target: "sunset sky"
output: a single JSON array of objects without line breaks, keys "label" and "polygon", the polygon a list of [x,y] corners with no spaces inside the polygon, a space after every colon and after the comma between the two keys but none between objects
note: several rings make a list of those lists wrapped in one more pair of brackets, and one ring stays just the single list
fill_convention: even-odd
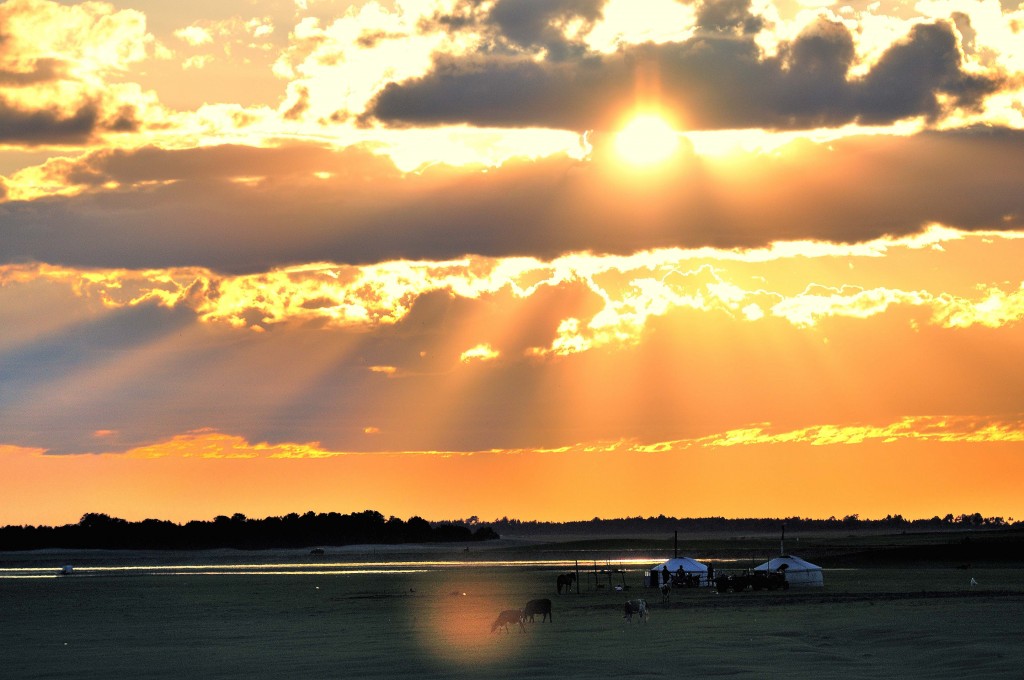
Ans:
[{"label": "sunset sky", "polygon": [[631,516],[908,517],[971,513],[1024,520],[1024,7],[1015,0],[393,0],[120,0],[113,2],[6,0],[0,11],[0,524],[65,524],[97,511],[131,520],[374,510],[397,517],[565,520]]}]

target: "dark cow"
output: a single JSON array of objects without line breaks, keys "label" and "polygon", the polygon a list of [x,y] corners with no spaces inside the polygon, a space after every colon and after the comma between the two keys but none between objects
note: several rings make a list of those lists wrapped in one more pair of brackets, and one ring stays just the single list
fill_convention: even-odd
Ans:
[{"label": "dark cow", "polygon": [[576,579],[576,574],[572,573],[567,573],[558,575],[557,580],[557,591],[560,595],[564,586],[566,588],[566,592],[570,592],[572,586]]},{"label": "dark cow", "polygon": [[508,625],[518,623],[521,632],[525,632],[525,627],[523,624],[523,610],[505,610],[500,612],[496,620],[492,623],[491,632],[494,633],[499,627],[504,627],[506,633],[509,633]]},{"label": "dark cow", "polygon": [[648,615],[647,602],[643,599],[634,599],[626,602],[624,606],[624,619],[631,623],[633,615],[638,615],[641,622],[646,622]]},{"label": "dark cow", "polygon": [[552,614],[552,604],[551,599],[538,599],[530,600],[526,605],[523,611],[523,618],[527,619],[531,622],[535,621],[535,614],[542,614],[542,623],[546,620],[553,621]]}]

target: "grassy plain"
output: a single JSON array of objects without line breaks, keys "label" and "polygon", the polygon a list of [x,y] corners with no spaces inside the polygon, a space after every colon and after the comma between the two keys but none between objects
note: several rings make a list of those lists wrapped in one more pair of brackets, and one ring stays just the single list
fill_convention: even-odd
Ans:
[{"label": "grassy plain", "polygon": [[[1019,564],[998,561],[969,566],[944,562],[865,565],[826,568],[824,589],[716,594],[710,589],[675,591],[669,602],[642,586],[642,567],[625,572],[625,593],[584,578],[581,593],[555,594],[555,576],[573,564],[572,554],[611,559],[617,547],[608,543],[538,545],[474,550],[472,558],[492,561],[395,574],[155,574],[144,568],[136,572],[89,572],[61,578],[0,579],[0,676],[14,680],[140,678],[618,678],[622,677],[879,678],[1023,678],[1024,665],[1024,571]],[[553,622],[526,623],[526,632],[490,633],[490,625],[501,609],[519,608],[536,596],[554,600]],[[646,597],[652,613],[647,623],[624,623],[621,604],[629,597]],[[0,566],[62,561],[62,554],[0,554]],[[77,558],[82,561],[149,564],[154,555],[112,554]],[[460,559],[464,555],[433,550],[422,555],[404,550],[392,559]],[[566,557],[565,567],[513,563],[552,556]],[[299,553],[269,556],[271,561],[312,559]],[[175,556],[203,563],[210,555]],[[243,554],[254,563],[267,555]],[[327,563],[339,558],[328,548]]]}]

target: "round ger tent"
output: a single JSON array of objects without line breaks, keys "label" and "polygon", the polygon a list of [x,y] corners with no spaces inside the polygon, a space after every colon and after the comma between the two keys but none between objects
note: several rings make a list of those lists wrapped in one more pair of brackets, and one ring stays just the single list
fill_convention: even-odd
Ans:
[{"label": "round ger tent", "polygon": [[755,567],[755,571],[783,572],[790,586],[823,586],[823,573],[821,568],[796,556],[783,555],[772,559],[767,562]]},{"label": "round ger tent", "polygon": [[647,579],[649,587],[659,587],[663,582],[663,573],[666,568],[671,576],[677,574],[681,568],[683,573],[689,575],[695,575],[699,577],[701,585],[706,585],[708,568],[706,565],[688,557],[671,558],[663,563],[656,565],[649,570]]}]

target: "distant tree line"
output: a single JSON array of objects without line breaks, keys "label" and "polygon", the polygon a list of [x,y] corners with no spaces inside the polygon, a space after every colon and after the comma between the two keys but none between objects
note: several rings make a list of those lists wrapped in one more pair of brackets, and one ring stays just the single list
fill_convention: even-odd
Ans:
[{"label": "distant tree line", "polygon": [[216,517],[211,521],[192,521],[182,524],[154,519],[133,522],[99,513],[86,513],[77,524],[58,526],[0,526],[0,550],[22,550],[48,548],[153,549],[200,549],[223,548],[252,549],[377,544],[487,541],[504,535],[617,536],[662,534],[670,535],[675,531],[698,533],[778,533],[783,524],[791,531],[865,530],[926,531],[1021,527],[1024,523],[973,513],[909,520],[898,514],[879,519],[861,519],[857,514],[818,520],[798,517],[774,518],[684,518],[660,516],[557,522],[524,521],[505,517],[484,523],[477,517],[430,523],[417,515],[405,521],[368,510],[360,513],[292,513],[285,516],[251,520],[241,513]]},{"label": "distant tree line", "polygon": [[[720,517],[686,518],[660,516],[644,518],[640,516],[615,519],[603,519],[596,517],[590,520],[574,521],[560,523],[516,520],[505,517],[486,523],[501,535],[543,535],[547,534],[568,535],[601,535],[672,534],[674,530],[707,533],[718,532],[777,533],[784,523],[788,529],[800,531],[858,529],[933,531],[949,529],[982,528],[1001,528],[1024,525],[1011,518],[985,517],[979,513],[964,513],[958,515],[948,514],[943,517],[908,520],[898,514],[879,519],[861,519],[857,513],[840,518],[814,519],[797,517],[775,518],[726,518]],[[456,524],[472,527],[480,524],[477,516],[452,521]]]},{"label": "distant tree line", "polygon": [[292,548],[328,545],[383,544],[486,541],[500,537],[490,526],[449,523],[431,523],[417,515],[405,521],[395,517],[386,518],[377,511],[348,514],[311,512],[252,520],[239,512],[231,516],[219,516],[210,521],[192,521],[182,524],[154,519],[133,522],[99,513],[86,513],[78,523],[59,526],[8,526],[0,528],[0,550],[24,550],[45,548],[150,549],[196,549],[229,548],[247,549]]}]

